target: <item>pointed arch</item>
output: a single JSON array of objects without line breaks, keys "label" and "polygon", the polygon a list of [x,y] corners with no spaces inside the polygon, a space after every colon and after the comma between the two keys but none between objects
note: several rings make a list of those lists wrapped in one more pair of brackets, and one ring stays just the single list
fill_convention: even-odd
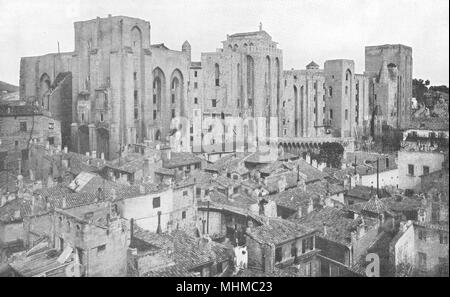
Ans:
[{"label": "pointed arch", "polygon": [[153,71],[153,84],[152,82],[153,88],[153,120],[161,120],[162,102],[166,101],[165,100],[166,78],[164,72],[158,67],[156,67]]},{"label": "pointed arch", "polygon": [[215,79],[215,86],[220,86],[220,68],[218,63],[215,63],[214,67]]},{"label": "pointed arch", "polygon": [[171,109],[178,109],[179,111],[180,116],[185,116],[185,111],[184,96],[183,91],[184,93],[184,81],[183,76],[180,70],[179,69],[175,69],[172,73],[170,83],[171,81],[171,86],[170,90],[171,94],[171,98],[170,103]]}]

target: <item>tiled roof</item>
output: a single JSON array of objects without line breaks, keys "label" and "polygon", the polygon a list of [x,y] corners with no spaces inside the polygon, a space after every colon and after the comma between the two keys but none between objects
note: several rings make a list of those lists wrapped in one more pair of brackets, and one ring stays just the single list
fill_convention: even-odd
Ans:
[{"label": "tiled roof", "polygon": [[277,205],[285,207],[294,210],[296,210],[303,207],[307,207],[309,204],[311,199],[315,200],[319,198],[319,195],[311,193],[305,191],[299,187],[293,187],[295,188],[288,189],[282,192],[273,195],[269,195],[267,199],[274,201]]},{"label": "tiled roof", "polygon": [[299,167],[300,172],[306,175],[306,183],[308,183],[314,181],[323,179],[329,176],[325,173],[312,166],[302,159],[300,159],[293,162],[293,163],[295,167]]},{"label": "tiled roof", "polygon": [[240,186],[240,182],[231,178],[225,177],[220,175],[215,178],[213,178],[213,182],[223,187],[238,187]]},{"label": "tiled roof", "polygon": [[252,205],[258,202],[257,199],[243,193],[241,193],[233,194],[231,199],[227,198],[228,197],[224,194],[215,190],[209,192],[209,196],[211,201],[212,202],[219,205],[226,205],[243,209],[247,210]]},{"label": "tiled roof", "polygon": [[28,104],[24,105],[15,105],[3,104],[1,105],[0,106],[0,117],[21,116],[23,116],[42,115],[42,111],[37,107],[33,105]]},{"label": "tiled roof", "polygon": [[422,205],[421,200],[417,198],[413,197],[409,197],[401,195],[395,195],[392,197],[381,198],[381,200],[390,210],[398,212],[405,211],[411,211],[418,210]]},{"label": "tiled roof", "polygon": [[175,174],[175,170],[173,169],[161,168],[157,168],[156,170],[155,168],[155,173],[163,175],[167,175],[174,176]]},{"label": "tiled roof", "polygon": [[194,170],[189,173],[187,179],[190,181],[194,182],[197,187],[205,188],[210,186],[211,184],[212,186],[212,178],[213,180],[212,174],[204,171],[198,170]]},{"label": "tiled roof", "polygon": [[334,195],[342,193],[346,191],[343,186],[336,184],[329,183],[329,182],[325,180],[323,180],[312,183],[306,185],[306,191],[310,193],[314,193],[314,194],[326,196],[330,195]]},{"label": "tiled roof", "polygon": [[267,223],[265,224],[247,231],[247,234],[252,238],[258,242],[263,243],[271,243],[276,245],[313,233],[315,229],[290,221],[279,218],[269,218]]},{"label": "tiled roof", "polygon": [[208,164],[205,170],[220,172],[221,170],[228,171],[236,169],[242,161],[243,162],[248,156],[252,155],[249,153],[235,153],[233,154],[227,155],[221,158],[215,162],[211,164]]},{"label": "tiled roof", "polygon": [[[377,159],[379,159],[378,165],[378,169],[380,173],[385,171],[394,170],[398,168],[398,167],[395,161],[395,156],[393,155],[382,154],[362,151],[355,152],[348,152],[346,155],[346,160],[347,164],[352,165],[351,169],[354,171],[355,170],[353,166],[355,157],[356,155],[356,170],[358,174],[363,175],[367,175],[376,174],[377,170]],[[390,159],[389,160],[389,167],[386,166],[386,158]]]},{"label": "tiled roof", "polygon": [[355,174],[355,170],[354,167],[350,167],[343,169],[339,169],[327,167],[325,167],[324,170],[324,172],[328,174],[329,176],[334,178],[338,181],[342,183],[346,178],[347,180],[349,176],[353,176]]},{"label": "tiled roof", "polygon": [[29,277],[36,276],[47,271],[55,269],[63,264],[57,261],[58,258],[61,252],[54,249],[47,248],[47,249],[39,253],[31,255],[22,259],[19,259],[9,264],[19,274],[24,277]]},{"label": "tiled roof", "polygon": [[8,201],[0,209],[0,222],[7,224],[7,223],[11,223],[21,221],[25,215],[31,213],[31,201],[26,200],[22,198],[15,198],[14,200]]},{"label": "tiled roof", "polygon": [[[369,187],[365,186],[358,185],[354,187],[350,189],[349,189],[345,195],[346,196],[357,198],[362,200],[369,201],[372,196],[376,193],[376,188]],[[388,197],[391,195],[385,190],[380,188],[379,192],[380,196],[379,197],[381,198]]]},{"label": "tiled roof", "polygon": [[290,153],[288,152],[284,152],[283,150],[283,154],[278,157],[278,160],[281,161],[295,160],[299,158],[299,155]]},{"label": "tiled roof", "polygon": [[442,118],[437,118],[429,117],[425,119],[418,118],[420,119],[414,119],[409,122],[409,128],[412,129],[426,130],[443,131],[449,131],[449,123],[448,119]]},{"label": "tiled roof", "polygon": [[[351,231],[352,233],[361,222],[360,218],[356,220],[350,217],[350,215],[347,211],[326,206],[319,210],[315,210],[303,217],[303,218],[292,220],[307,227],[316,229],[320,231],[320,236],[347,246],[351,243]],[[369,226],[373,226],[377,221],[369,218],[364,218],[364,222]],[[324,235],[324,225],[326,225],[327,233]]]},{"label": "tiled roof", "polygon": [[164,161],[163,163],[163,167],[171,169],[172,168],[176,168],[182,166],[194,164],[199,163],[203,160],[195,155],[196,154],[185,152],[172,152],[171,155],[170,160]]},{"label": "tiled roof", "polygon": [[144,274],[144,277],[196,277],[196,273],[188,271],[186,268],[181,265],[175,265],[177,264],[165,267],[153,270],[150,271]]},{"label": "tiled roof", "polygon": [[176,230],[169,234],[165,233],[157,234],[144,230],[140,228],[136,228],[134,235],[150,244],[161,248],[169,244],[173,244],[174,250],[173,254],[176,267],[174,268],[166,268],[159,271],[164,275],[158,275],[156,271],[150,272],[148,276],[163,276],[167,273],[172,273],[178,271],[179,273],[183,272],[178,269],[181,267],[186,270],[191,270],[216,261],[221,262],[231,259],[231,255],[229,249],[225,246],[219,243],[212,241],[207,244],[202,245],[200,241],[205,239],[196,238],[187,234],[186,232],[180,230]]},{"label": "tiled roof", "polygon": [[137,153],[130,153],[120,158],[107,162],[107,166],[114,169],[130,173],[133,173],[140,170],[143,170],[145,156],[141,154]]},{"label": "tiled roof", "polygon": [[378,196],[373,196],[369,201],[365,202],[363,207],[362,210],[364,211],[373,213],[378,214],[382,214],[386,212],[389,212],[389,208],[384,204]]}]

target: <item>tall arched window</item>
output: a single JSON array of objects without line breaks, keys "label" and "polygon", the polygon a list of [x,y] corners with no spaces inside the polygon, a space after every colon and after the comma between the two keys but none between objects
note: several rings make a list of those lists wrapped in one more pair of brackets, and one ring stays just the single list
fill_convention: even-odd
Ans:
[{"label": "tall arched window", "polygon": [[181,72],[177,69],[172,73],[171,80],[171,104],[174,105],[170,108],[179,108],[180,116],[184,116],[185,109],[183,93],[183,77]]},{"label": "tall arched window", "polygon": [[305,131],[305,127],[304,120],[306,117],[304,110],[305,110],[304,101],[304,86],[301,86],[300,91],[300,115],[299,119],[300,125],[300,132],[302,137],[304,137]]},{"label": "tall arched window", "polygon": [[216,62],[215,67],[215,86],[220,86],[220,71],[219,66]]},{"label": "tall arched window", "polygon": [[279,59],[277,58],[275,59],[276,71],[276,93],[277,105],[277,109],[278,109],[280,101],[280,84],[281,76],[280,78],[281,73],[281,69]]},{"label": "tall arched window", "polygon": [[239,63],[238,63],[236,68],[237,72],[237,107],[240,107],[242,98],[242,80],[241,67]]},{"label": "tall arched window", "polygon": [[251,56],[247,56],[247,95],[248,105],[249,107],[253,107],[254,92],[254,61],[252,57]]},{"label": "tall arched window", "polygon": [[299,123],[298,106],[299,102],[298,101],[298,91],[296,86],[294,86],[294,117],[295,121],[294,122],[295,126],[294,130],[295,134],[295,137],[298,137],[298,121]]}]

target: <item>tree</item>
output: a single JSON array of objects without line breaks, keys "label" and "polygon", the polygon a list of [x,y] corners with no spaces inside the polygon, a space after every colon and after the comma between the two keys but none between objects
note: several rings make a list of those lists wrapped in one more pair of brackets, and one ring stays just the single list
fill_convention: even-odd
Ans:
[{"label": "tree", "polygon": [[343,156],[344,148],[341,144],[333,142],[331,143],[325,143],[321,146],[319,155],[318,156],[318,161],[320,162],[324,162],[329,166],[336,168],[340,168],[341,166],[341,160]]}]

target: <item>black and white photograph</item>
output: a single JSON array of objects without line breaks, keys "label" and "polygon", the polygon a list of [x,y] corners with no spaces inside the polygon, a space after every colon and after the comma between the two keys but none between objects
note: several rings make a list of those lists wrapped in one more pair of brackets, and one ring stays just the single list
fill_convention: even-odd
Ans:
[{"label": "black and white photograph", "polygon": [[[260,292],[260,296],[295,284],[298,278],[344,278],[449,277],[449,0],[96,0],[0,0],[0,277],[143,277],[157,285],[158,279],[165,278],[168,293],[233,296],[233,292]],[[288,278],[287,286],[276,282]]]}]

